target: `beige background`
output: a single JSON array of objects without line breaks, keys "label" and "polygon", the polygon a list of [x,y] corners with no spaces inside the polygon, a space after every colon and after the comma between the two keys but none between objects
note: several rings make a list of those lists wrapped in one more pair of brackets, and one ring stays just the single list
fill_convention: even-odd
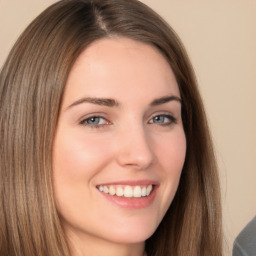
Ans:
[{"label": "beige background", "polygon": [[[173,27],[181,37],[189,53],[196,72],[208,115],[216,149],[220,171],[222,186],[224,224],[228,249],[225,255],[230,255],[233,240],[246,223],[256,214],[256,110],[256,28],[256,0],[217,0],[213,1],[197,0],[144,0],[144,2],[161,14]],[[46,0],[0,0],[0,65],[1,67],[7,54],[17,37],[29,22],[46,7],[56,1]]]}]

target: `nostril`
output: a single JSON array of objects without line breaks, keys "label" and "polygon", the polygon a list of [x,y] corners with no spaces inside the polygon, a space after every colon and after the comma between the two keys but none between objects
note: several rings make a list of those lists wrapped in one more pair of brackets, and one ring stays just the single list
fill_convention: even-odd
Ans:
[{"label": "nostril", "polygon": [[142,125],[135,125],[127,127],[124,130],[120,131],[119,135],[116,141],[116,155],[117,161],[120,165],[125,166],[131,166],[135,167],[139,169],[144,169],[151,165],[154,159],[154,152],[150,142],[150,138]]},{"label": "nostril", "polygon": [[144,151],[146,150],[138,150],[132,149],[129,151],[119,151],[116,157],[119,164],[124,166],[135,166],[140,169],[144,169],[151,165],[154,159],[153,154],[150,150]]}]

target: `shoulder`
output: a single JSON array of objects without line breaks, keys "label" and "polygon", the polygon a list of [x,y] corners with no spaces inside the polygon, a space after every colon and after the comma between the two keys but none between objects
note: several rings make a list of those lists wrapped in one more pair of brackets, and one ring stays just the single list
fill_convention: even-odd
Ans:
[{"label": "shoulder", "polygon": [[234,242],[233,252],[233,256],[255,256],[256,254],[256,215],[245,227],[240,233],[237,237]]}]

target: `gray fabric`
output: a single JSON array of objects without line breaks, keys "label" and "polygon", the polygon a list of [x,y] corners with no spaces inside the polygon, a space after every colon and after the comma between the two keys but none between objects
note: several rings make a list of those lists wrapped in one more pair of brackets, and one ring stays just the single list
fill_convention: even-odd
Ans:
[{"label": "gray fabric", "polygon": [[233,251],[233,256],[256,256],[256,215],[247,225],[241,232],[237,237],[234,242]]}]

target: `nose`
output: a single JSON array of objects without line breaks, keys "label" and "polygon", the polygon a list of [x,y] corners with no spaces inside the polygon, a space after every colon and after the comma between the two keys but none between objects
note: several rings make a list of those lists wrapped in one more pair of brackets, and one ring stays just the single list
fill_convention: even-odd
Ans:
[{"label": "nose", "polygon": [[117,140],[116,155],[116,159],[119,165],[126,167],[131,167],[140,170],[148,168],[152,164],[154,160],[154,154],[153,150],[151,146],[151,142],[149,134],[148,135],[142,127],[130,127],[120,133]]}]

